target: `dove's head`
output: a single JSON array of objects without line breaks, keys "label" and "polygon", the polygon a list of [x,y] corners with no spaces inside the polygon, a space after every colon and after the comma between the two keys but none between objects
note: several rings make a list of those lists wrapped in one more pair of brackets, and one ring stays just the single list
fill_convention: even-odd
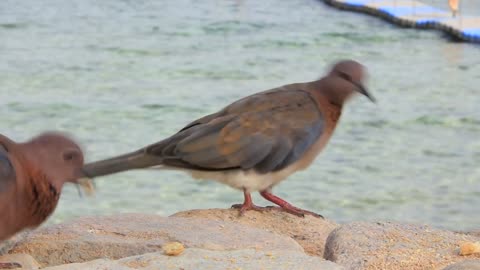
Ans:
[{"label": "dove's head", "polygon": [[323,91],[331,102],[335,104],[341,105],[355,93],[359,93],[367,97],[373,102],[375,102],[375,100],[371,94],[367,91],[364,85],[364,82],[366,78],[366,68],[361,64],[353,60],[342,60],[335,64],[327,75],[321,80],[325,82]]}]

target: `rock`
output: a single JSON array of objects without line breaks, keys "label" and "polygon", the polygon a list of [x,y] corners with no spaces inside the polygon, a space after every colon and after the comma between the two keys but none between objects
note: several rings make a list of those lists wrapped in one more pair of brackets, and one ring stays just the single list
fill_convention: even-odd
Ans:
[{"label": "rock", "polygon": [[113,216],[80,218],[67,223],[39,229],[31,233],[27,239],[20,242],[9,253],[27,253],[31,255],[43,266],[49,266],[77,262],[84,262],[100,258],[117,259],[161,250],[164,244],[170,242],[180,242],[187,248],[199,248],[211,250],[218,250],[253,249],[270,251],[275,250],[286,250],[298,252],[303,252],[302,248],[292,239],[262,230],[228,222],[217,221],[204,219],[193,219],[177,217],[166,218],[154,215],[134,214],[124,214]]},{"label": "rock", "polygon": [[21,232],[16,234],[8,239],[1,241],[0,242],[0,255],[3,255],[8,253],[16,244],[17,243],[25,239],[28,234],[28,231],[23,231]]},{"label": "rock", "polygon": [[220,270],[251,269],[277,270],[288,269],[319,270],[340,270],[345,269],[338,265],[320,258],[308,256],[304,252],[280,250],[267,252],[253,249],[244,249],[232,251],[215,251],[191,248],[186,250],[181,256],[175,257],[166,256],[159,252],[146,254],[127,258],[115,261],[107,260],[96,260],[91,262],[79,264],[71,264],[60,266],[46,268],[43,270],[97,270],[152,269],[172,269],[195,270],[199,269]]},{"label": "rock", "polygon": [[114,261],[106,259],[99,259],[83,263],[74,263],[55,266],[52,267],[42,268],[42,270],[111,270],[121,270],[142,269],[140,268],[131,268],[118,262],[119,261]]},{"label": "rock", "polygon": [[331,231],[338,226],[335,222],[325,219],[318,218],[308,215],[303,218],[298,217],[281,211],[273,210],[263,212],[253,211],[247,211],[243,216],[239,217],[239,212],[235,209],[207,209],[203,210],[191,210],[174,214],[173,217],[203,218],[215,220],[227,221],[262,229],[282,235],[289,236],[299,243],[304,249],[307,254],[323,257],[324,249],[327,238]]},{"label": "rock", "polygon": [[472,243],[474,242],[465,242],[461,244],[459,250],[459,255],[464,256],[480,253],[480,242]]},{"label": "rock", "polygon": [[467,261],[463,261],[456,263],[452,264],[442,270],[480,270],[480,260],[465,260]]},{"label": "rock", "polygon": [[165,255],[173,256],[177,256],[181,254],[185,249],[185,248],[182,243],[176,242],[172,242],[165,244],[162,248]]},{"label": "rock", "polygon": [[[465,241],[475,242],[479,239],[471,235],[462,234],[431,228],[427,226],[403,224],[354,222],[350,224],[343,225],[334,230],[328,237],[325,252],[325,258],[344,266],[348,269],[407,269],[411,270],[422,269],[437,269],[453,262],[465,260],[464,256],[459,255],[459,245]],[[471,258],[477,258],[473,254]]]},{"label": "rock", "polygon": [[23,267],[21,268],[15,268],[18,269],[38,269],[40,268],[40,264],[31,256],[27,254],[5,254],[7,255],[0,256],[0,262],[5,263],[11,262],[18,263]]}]

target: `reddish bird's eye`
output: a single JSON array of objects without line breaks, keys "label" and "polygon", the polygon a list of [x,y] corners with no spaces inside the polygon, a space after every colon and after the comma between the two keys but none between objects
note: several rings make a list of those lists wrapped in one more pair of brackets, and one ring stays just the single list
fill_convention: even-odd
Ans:
[{"label": "reddish bird's eye", "polygon": [[63,153],[63,159],[66,161],[71,161],[77,158],[79,154],[78,151],[74,150],[70,150]]}]

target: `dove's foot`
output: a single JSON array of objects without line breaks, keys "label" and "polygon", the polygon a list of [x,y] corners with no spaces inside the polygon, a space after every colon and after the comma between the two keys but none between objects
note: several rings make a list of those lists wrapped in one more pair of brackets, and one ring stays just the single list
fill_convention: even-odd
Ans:
[{"label": "dove's foot", "polygon": [[243,204],[235,204],[230,207],[232,208],[239,209],[240,213],[240,217],[244,215],[246,211],[252,210],[257,211],[263,211],[267,209],[264,207],[260,207],[254,204],[251,198],[251,194],[245,190],[244,191],[244,200]]}]

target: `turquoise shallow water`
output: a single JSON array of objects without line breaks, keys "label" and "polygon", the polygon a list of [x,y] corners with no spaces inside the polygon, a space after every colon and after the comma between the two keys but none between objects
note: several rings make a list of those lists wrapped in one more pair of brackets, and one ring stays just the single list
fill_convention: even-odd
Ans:
[{"label": "turquoise shallow water", "polygon": [[[329,145],[310,169],[294,175],[273,190],[297,206],[308,208],[340,222],[381,219],[433,224],[439,227],[462,229],[478,228],[480,197],[480,94],[480,46],[451,42],[438,32],[397,28],[376,18],[334,10],[315,0],[211,1],[112,1],[0,1],[0,132],[22,141],[46,129],[69,131],[83,144],[89,161],[129,151],[158,140],[176,131],[191,120],[212,112],[245,95],[293,82],[312,80],[320,76],[331,62],[341,58],[354,58],[368,66],[370,71],[369,88],[379,101],[377,105],[360,96],[346,107],[341,123]],[[127,212],[142,212],[166,215],[182,210],[196,208],[227,207],[242,200],[241,192],[213,182],[193,180],[181,172],[137,171],[102,178],[97,181],[98,192],[94,198],[80,198],[74,186],[66,186],[59,207],[49,222],[58,222],[79,216]],[[471,5],[467,11],[480,15],[480,7]],[[265,204],[262,199],[255,195],[256,203]]]}]

